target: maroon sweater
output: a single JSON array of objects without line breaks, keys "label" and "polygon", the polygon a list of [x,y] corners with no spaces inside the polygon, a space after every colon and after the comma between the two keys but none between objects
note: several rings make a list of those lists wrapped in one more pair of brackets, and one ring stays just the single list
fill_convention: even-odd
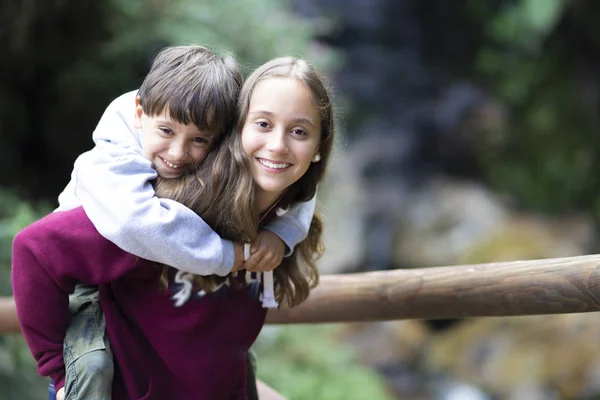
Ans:
[{"label": "maroon sweater", "polygon": [[81,207],[70,211],[52,213],[21,231],[14,239],[12,261],[12,284],[19,318],[24,336],[38,364],[38,373],[55,379],[57,389],[64,385],[65,371],[63,356],[63,343],[69,318],[68,297],[77,281],[99,285],[101,303],[106,317],[106,324],[115,359],[115,380],[112,393],[114,400],[127,399],[245,399],[246,362],[247,352],[261,330],[266,314],[256,296],[256,283],[248,285],[225,285],[214,293],[204,296],[193,290],[180,273],[175,277],[175,270],[171,270],[169,290],[161,290],[159,284],[159,268],[120,249],[97,232]]}]

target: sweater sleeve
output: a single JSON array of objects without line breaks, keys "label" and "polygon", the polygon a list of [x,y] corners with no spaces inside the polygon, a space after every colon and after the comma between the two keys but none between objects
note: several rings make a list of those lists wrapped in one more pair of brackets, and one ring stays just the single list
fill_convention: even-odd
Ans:
[{"label": "sweater sleeve", "polygon": [[54,380],[57,389],[64,386],[65,370],[63,355],[63,344],[69,317],[68,298],[78,280],[92,284],[108,283],[133,270],[136,263],[135,257],[123,251],[99,235],[81,208],[70,211],[53,213],[22,230],[14,239],[12,257],[12,286],[19,320],[24,337],[38,365],[38,373],[43,376],[49,376]]},{"label": "sweater sleeve", "polygon": [[279,216],[270,222],[265,228],[273,232],[283,240],[287,247],[285,256],[287,257],[293,253],[295,246],[307,237],[309,228],[314,214],[316,202],[316,193],[313,198],[307,202],[298,202],[291,205],[289,210],[284,214]]}]

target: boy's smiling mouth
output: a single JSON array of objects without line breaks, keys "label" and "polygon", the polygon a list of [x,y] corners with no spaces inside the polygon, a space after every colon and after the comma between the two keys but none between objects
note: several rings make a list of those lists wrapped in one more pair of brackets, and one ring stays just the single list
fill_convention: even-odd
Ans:
[{"label": "boy's smiling mouth", "polygon": [[158,156],[158,158],[160,158],[167,167],[174,169],[179,169],[185,165],[186,164],[178,164],[172,163],[162,157]]}]

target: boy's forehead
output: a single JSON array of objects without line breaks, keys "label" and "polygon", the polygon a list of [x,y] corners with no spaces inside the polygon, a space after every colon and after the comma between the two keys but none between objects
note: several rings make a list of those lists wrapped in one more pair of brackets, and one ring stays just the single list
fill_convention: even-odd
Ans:
[{"label": "boy's forehead", "polygon": [[192,119],[188,113],[186,120],[178,120],[177,115],[173,115],[170,111],[168,107],[165,107],[163,111],[160,112],[155,115],[149,115],[149,117],[153,119],[155,123],[172,125],[176,124],[181,125],[187,128],[193,128],[204,135],[208,135],[212,136],[218,128],[213,126],[212,127],[214,113],[210,108],[207,112],[207,121],[208,127],[201,128],[194,123]]}]

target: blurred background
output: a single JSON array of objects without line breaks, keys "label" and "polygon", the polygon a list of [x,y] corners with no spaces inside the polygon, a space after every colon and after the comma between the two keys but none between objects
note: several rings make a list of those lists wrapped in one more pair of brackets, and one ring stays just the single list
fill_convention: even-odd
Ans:
[{"label": "blurred background", "polygon": [[[323,274],[567,256],[598,252],[597,234],[600,220],[600,141],[599,128],[600,3],[592,0],[177,0],[1,0],[0,47],[0,190],[0,295],[10,295],[10,246],[15,232],[56,207],[58,194],[68,182],[75,157],[92,147],[91,134],[105,107],[116,97],[139,86],[156,51],[170,44],[200,43],[237,55],[246,73],[274,56],[295,55],[311,59],[331,80],[335,88],[340,135],[328,182],[320,191],[320,209],[325,218],[327,252],[319,264]],[[265,328],[256,346],[259,357],[259,376],[290,399],[597,399],[600,395],[600,321],[595,314],[431,321],[415,320],[365,324]],[[0,336],[0,399],[45,399],[47,380],[37,377],[31,356],[20,335]]]}]

